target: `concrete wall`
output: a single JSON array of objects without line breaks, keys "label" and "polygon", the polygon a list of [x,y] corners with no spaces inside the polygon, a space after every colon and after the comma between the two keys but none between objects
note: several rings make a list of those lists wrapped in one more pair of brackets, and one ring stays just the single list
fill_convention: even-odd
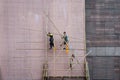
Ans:
[{"label": "concrete wall", "polygon": [[120,47],[87,47],[89,48],[87,49],[92,51],[90,55],[89,53],[89,56],[120,56]]},{"label": "concrete wall", "polygon": [[[85,48],[84,41],[85,30],[84,29],[85,22],[84,21],[84,0],[0,0],[0,80],[40,80],[42,77],[42,73],[43,63],[45,63],[46,59],[46,55],[47,55],[49,66],[48,75],[51,76],[84,76],[83,60],[84,58],[79,56],[84,56],[84,50],[70,50],[68,55],[64,52],[60,46],[59,48],[60,42],[61,44],[61,39],[58,32],[53,26],[52,22],[46,18],[45,14],[48,14],[49,16],[55,24],[58,29],[59,29],[60,33],[62,33],[66,31],[69,37],[70,41],[70,49],[83,49]],[[56,49],[60,50],[56,50],[55,55],[52,50],[47,50],[49,47],[49,43],[47,39],[46,32],[50,32],[49,31],[53,33],[54,34],[55,42]],[[75,64],[72,72],[68,69],[69,67],[69,57],[70,57],[72,53],[74,53],[81,64]],[[79,69],[80,70],[75,70],[75,69]],[[76,62],[75,59],[74,62]],[[56,58],[53,57],[55,56]]]},{"label": "concrete wall", "polygon": [[86,4],[85,3],[86,13],[86,29],[87,49],[93,51],[89,55],[87,59],[88,59],[90,71],[91,80],[120,80],[120,76],[119,78],[120,72],[120,59],[119,61],[120,53],[120,37],[120,29],[119,24],[120,12],[119,8],[120,10],[119,4],[120,6],[120,0],[85,0]]},{"label": "concrete wall", "polygon": [[91,80],[120,80],[120,75],[119,77],[120,73],[120,57],[108,56],[110,57],[106,56],[91,56],[87,57],[87,59],[89,63],[90,75]]}]

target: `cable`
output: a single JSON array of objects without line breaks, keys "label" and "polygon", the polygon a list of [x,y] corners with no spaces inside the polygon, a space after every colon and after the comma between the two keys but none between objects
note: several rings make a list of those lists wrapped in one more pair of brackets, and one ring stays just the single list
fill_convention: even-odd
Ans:
[{"label": "cable", "polygon": [[[41,49],[37,48],[39,49],[35,48],[37,49],[15,49],[18,50],[48,50],[46,49]],[[70,50],[86,50],[84,49],[74,49],[70,48],[72,49],[67,49]],[[65,51],[62,49],[56,49],[54,50]]]},{"label": "cable", "polygon": [[52,20],[48,15],[46,15],[45,11],[44,14],[49,20],[53,25],[53,26],[59,34],[60,35],[62,35],[59,30],[56,26],[54,22]]}]

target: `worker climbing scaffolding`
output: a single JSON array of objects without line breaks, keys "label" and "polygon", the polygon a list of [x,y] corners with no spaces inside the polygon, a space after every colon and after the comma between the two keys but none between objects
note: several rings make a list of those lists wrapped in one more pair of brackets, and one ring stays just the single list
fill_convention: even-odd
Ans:
[{"label": "worker climbing scaffolding", "polygon": [[73,67],[73,60],[75,59],[75,55],[73,53],[70,58],[70,66],[69,64],[71,71]]},{"label": "worker climbing scaffolding", "polygon": [[50,48],[48,49],[52,49],[54,46],[54,41],[53,34],[49,32],[49,33],[46,35],[50,37],[49,40],[50,44],[49,42],[50,45]]}]

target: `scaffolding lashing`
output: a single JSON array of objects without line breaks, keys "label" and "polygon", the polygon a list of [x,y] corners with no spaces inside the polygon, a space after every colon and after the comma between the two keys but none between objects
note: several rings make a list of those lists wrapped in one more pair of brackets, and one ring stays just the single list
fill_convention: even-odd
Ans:
[{"label": "scaffolding lashing", "polygon": [[43,76],[43,80],[47,80],[48,76],[48,64],[46,63],[44,64],[43,65],[43,74],[42,72]]}]

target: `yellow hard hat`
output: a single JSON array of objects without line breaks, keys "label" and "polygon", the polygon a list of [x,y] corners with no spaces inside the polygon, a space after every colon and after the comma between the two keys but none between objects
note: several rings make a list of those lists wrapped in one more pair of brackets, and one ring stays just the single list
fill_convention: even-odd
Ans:
[{"label": "yellow hard hat", "polygon": [[52,36],[54,35],[50,33],[50,36]]}]

